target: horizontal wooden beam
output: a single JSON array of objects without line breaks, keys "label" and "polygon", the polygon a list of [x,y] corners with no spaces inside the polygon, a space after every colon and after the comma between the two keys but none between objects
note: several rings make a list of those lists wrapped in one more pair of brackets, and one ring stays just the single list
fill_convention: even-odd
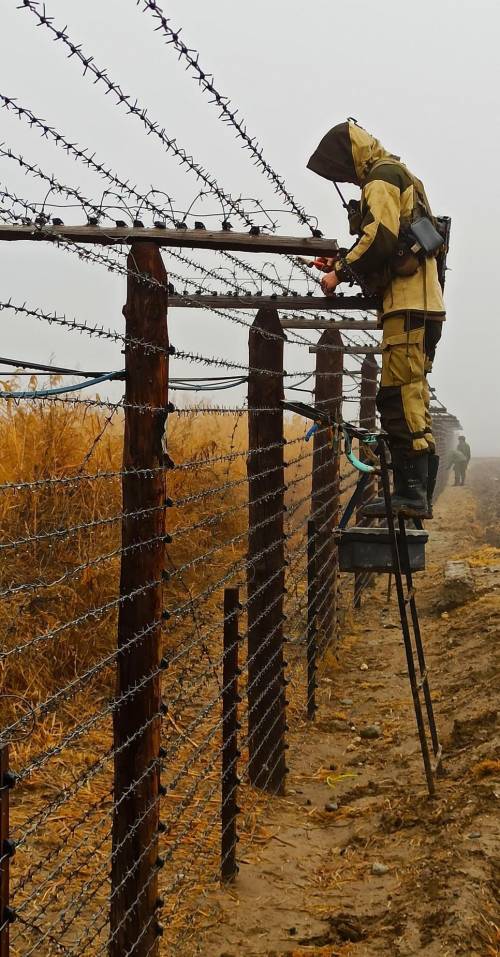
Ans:
[{"label": "horizontal wooden beam", "polygon": [[321,330],[334,328],[339,330],[352,331],[373,330],[377,329],[377,320],[350,320],[346,319],[338,320],[334,320],[326,318],[322,319],[294,318],[290,319],[281,319],[281,326],[285,329],[314,329]]},{"label": "horizontal wooden beam", "polygon": [[336,239],[272,235],[261,233],[257,235],[225,230],[214,231],[202,229],[181,229],[151,228],[122,226],[118,227],[53,225],[39,226],[31,225],[0,225],[0,240],[9,241],[23,240],[28,241],[45,239],[55,241],[63,239],[78,243],[107,245],[126,244],[139,240],[153,241],[164,247],[180,247],[226,251],[235,251],[253,253],[276,253],[294,255],[330,255],[339,247]]},{"label": "horizontal wooden beam", "polygon": [[235,310],[267,308],[275,308],[279,311],[312,311],[321,312],[325,311],[356,310],[364,311],[376,308],[376,302],[359,295],[347,296],[340,294],[331,297],[295,295],[283,296],[276,295],[264,296],[253,294],[235,296],[231,295],[216,295],[203,294],[183,295],[174,294],[169,297],[169,308],[203,308],[210,309],[221,308]]},{"label": "horizontal wooden beam", "polygon": [[345,347],[326,345],[322,346],[310,346],[308,351],[313,354],[324,350],[341,351],[347,355],[382,355],[382,348],[375,346],[343,346]]}]

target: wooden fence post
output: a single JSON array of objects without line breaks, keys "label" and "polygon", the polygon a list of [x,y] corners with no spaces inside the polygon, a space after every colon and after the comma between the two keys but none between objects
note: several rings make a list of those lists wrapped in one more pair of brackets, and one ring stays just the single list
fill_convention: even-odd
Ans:
[{"label": "wooden fence post", "polygon": [[[168,388],[167,274],[158,248],[153,242],[135,242],[128,257],[128,270],[150,277],[160,285],[142,282],[129,274],[125,307],[126,335],[161,347],[155,351],[126,342],[125,426],[122,488],[123,492],[122,553],[118,626],[118,660],[117,699],[122,702],[114,710],[114,796],[110,955],[116,957],[128,954],[138,957],[157,957],[159,927],[156,920],[158,888],[159,763],[161,690],[160,677],[162,594],[161,580],[164,563],[165,514],[165,475],[161,467],[164,463],[162,444],[167,412]],[[144,548],[130,548],[153,539],[155,543]],[[138,519],[132,515],[145,509]]]},{"label": "wooden fence post", "polygon": [[445,472],[445,468],[447,464],[451,454],[455,450],[457,443],[457,424],[455,419],[446,414],[443,423],[443,444],[442,455],[444,468],[441,469],[441,475],[437,478],[441,478],[440,487],[438,490],[438,494],[444,490],[450,479],[450,474],[451,470]]},{"label": "wooden fence post", "polygon": [[[442,415],[432,415],[432,428],[436,446],[436,452],[440,458],[439,468],[434,495],[434,501],[436,501],[443,488],[443,470],[444,458],[447,457],[447,449],[446,432]],[[446,475],[448,478],[448,471]]]},{"label": "wooden fence post", "polygon": [[307,556],[307,635],[306,643],[307,661],[307,695],[306,712],[308,720],[314,720],[317,708],[316,698],[317,646],[317,614],[316,601],[317,579],[316,544],[316,523],[310,518],[307,527],[307,537],[308,541]]},{"label": "wooden fence post", "polygon": [[[317,623],[316,633],[323,632],[323,639],[317,644],[323,648],[329,646],[334,634],[336,617],[337,549],[334,542],[333,531],[337,523],[340,504],[340,457],[332,455],[331,438],[328,429],[320,428],[314,435],[311,512],[316,528],[316,596],[317,606],[325,609]],[[315,405],[335,418],[341,414],[344,352],[342,338],[339,330],[333,328],[324,331],[319,340],[316,358]]]},{"label": "wooden fence post", "polygon": [[434,497],[435,502],[449,482],[450,474],[448,467],[449,456],[456,443],[456,435],[459,423],[454,417],[446,413],[438,413],[432,415],[432,427],[436,445],[436,452],[440,457],[439,467]]},{"label": "wooden fence post", "polygon": [[249,367],[248,394],[249,450],[247,464],[249,495],[248,594],[248,701],[249,777],[252,784],[275,793],[283,793],[286,773],[285,754],[285,699],[283,645],[283,614],[285,571],[284,538],[284,455],[283,412],[279,402],[284,398],[283,381],[283,352],[285,338],[276,309],[259,309],[249,334]]},{"label": "wooden fence post", "polygon": [[[376,423],[376,402],[378,366],[374,355],[367,355],[361,367],[360,402],[360,427],[374,430]],[[362,526],[368,526],[374,522],[363,516],[363,508],[373,498],[377,491],[377,483],[374,475],[368,481],[356,513],[356,524]],[[354,608],[360,608],[362,592],[372,577],[369,573],[359,572],[355,574],[354,587]],[[360,443],[360,461],[369,461],[362,443]]]},{"label": "wooden fence post", "polygon": [[8,843],[10,839],[9,824],[10,790],[11,785],[8,779],[9,773],[9,744],[0,744],[0,751],[0,957],[9,957],[9,942],[11,918],[10,913],[10,854],[8,850]]},{"label": "wooden fence post", "polygon": [[238,664],[239,656],[239,634],[238,617],[241,606],[239,602],[239,588],[224,588],[223,670],[222,707],[223,717],[222,730],[221,805],[221,883],[233,882],[238,872],[236,857],[237,833],[237,815],[239,810],[237,803],[238,769],[237,765],[239,756],[238,745],[238,679],[240,672]]}]

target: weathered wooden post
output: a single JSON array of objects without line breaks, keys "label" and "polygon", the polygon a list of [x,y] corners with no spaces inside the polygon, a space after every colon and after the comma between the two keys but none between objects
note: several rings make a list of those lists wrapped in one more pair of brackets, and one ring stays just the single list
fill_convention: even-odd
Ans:
[{"label": "weathered wooden post", "polygon": [[[436,501],[443,488],[443,471],[444,459],[446,456],[446,442],[445,431],[443,427],[442,418],[438,413],[431,416],[433,434],[436,446],[436,452],[440,458],[439,468],[434,495],[434,501]],[[446,475],[448,478],[448,471]]]},{"label": "weathered wooden post", "polygon": [[[128,269],[152,279],[157,285],[129,276],[124,311],[127,338],[140,340],[160,348],[150,349],[127,341],[125,349],[125,425],[122,487],[123,491],[122,554],[120,584],[121,600],[118,619],[118,649],[117,705],[113,718],[115,751],[110,956],[157,957],[159,929],[155,913],[158,897],[159,760],[161,691],[160,682],[162,591],[161,581],[164,564],[165,507],[165,475],[161,467],[164,462],[162,444],[167,411],[168,387],[167,275],[158,247],[152,242],[135,242],[128,257]],[[145,547],[130,547],[152,539],[154,543]],[[140,509],[140,520],[133,515]]]},{"label": "weathered wooden post", "polygon": [[307,637],[306,641],[307,663],[307,695],[306,712],[308,720],[314,720],[317,708],[316,698],[317,646],[317,610],[316,591],[317,587],[316,532],[316,523],[310,518],[307,527],[308,544],[307,551]]},{"label": "weathered wooden post", "polygon": [[221,799],[221,883],[233,882],[238,872],[236,856],[237,836],[237,816],[239,809],[237,803],[238,771],[237,763],[239,758],[238,741],[238,709],[239,645],[239,636],[238,617],[241,606],[239,600],[239,589],[235,587],[224,589],[223,669],[222,708],[223,715],[222,732]]},{"label": "weathered wooden post", "polygon": [[450,476],[450,472],[448,465],[450,454],[453,450],[456,442],[456,433],[460,426],[458,420],[453,416],[445,412],[438,412],[432,415],[432,427],[436,445],[436,452],[440,458],[439,468],[434,496],[434,501],[436,501],[448,483]]},{"label": "weathered wooden post", "polygon": [[[442,429],[443,433],[442,443],[443,449],[443,460],[447,465],[452,452],[456,447],[456,421],[446,413],[443,417]],[[442,472],[443,478],[440,490],[438,491],[443,491],[450,478],[451,470],[446,472],[446,481],[444,478],[444,473]]]},{"label": "weathered wooden post", "polygon": [[[336,582],[337,550],[334,542],[333,531],[337,523],[340,504],[340,455],[333,455],[330,430],[322,427],[314,435],[311,512],[316,529],[316,601],[325,610],[317,624],[317,631],[323,631],[322,647],[328,646],[334,635],[336,616]],[[318,342],[316,357],[315,406],[330,414],[334,420],[341,415],[344,352],[342,338],[339,330],[333,328],[324,331]]]},{"label": "weathered wooden post", "polygon": [[285,699],[283,645],[283,611],[285,579],[284,529],[284,455],[283,412],[279,402],[284,398],[283,379],[283,351],[285,338],[276,309],[259,309],[249,334],[249,368],[248,391],[249,450],[247,464],[249,492],[248,597],[248,703],[249,777],[252,784],[275,793],[283,793],[286,773],[285,756]]},{"label": "weathered wooden post", "polygon": [[[361,368],[360,401],[360,411],[359,420],[361,428],[374,429],[376,422],[376,402],[378,366],[374,355],[367,355],[363,361]],[[363,515],[363,508],[375,495],[377,491],[377,483],[374,475],[367,483],[360,503],[357,509],[356,518],[356,525],[367,526],[373,523]],[[360,608],[362,592],[371,578],[370,574],[359,572],[355,574],[354,587],[354,608]],[[362,443],[360,443],[360,461],[368,461],[368,457]]]},{"label": "weathered wooden post", "polygon": [[10,908],[10,850],[9,846],[10,840],[9,824],[10,790],[13,779],[10,774],[9,767],[9,745],[4,743],[0,745],[0,957],[9,957],[10,951],[9,947],[10,927],[12,912]]}]

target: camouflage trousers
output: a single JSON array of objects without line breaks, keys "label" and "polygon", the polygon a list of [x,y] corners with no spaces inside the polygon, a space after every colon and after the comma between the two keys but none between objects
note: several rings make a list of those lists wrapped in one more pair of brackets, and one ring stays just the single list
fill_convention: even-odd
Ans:
[{"label": "camouflage trousers", "polygon": [[410,455],[435,451],[430,410],[430,391],[426,375],[431,371],[437,344],[441,336],[442,322],[413,313],[405,313],[386,318],[383,322],[382,357],[382,369],[380,386],[377,398],[377,407],[380,414],[382,427],[388,434],[391,448],[405,449]]}]

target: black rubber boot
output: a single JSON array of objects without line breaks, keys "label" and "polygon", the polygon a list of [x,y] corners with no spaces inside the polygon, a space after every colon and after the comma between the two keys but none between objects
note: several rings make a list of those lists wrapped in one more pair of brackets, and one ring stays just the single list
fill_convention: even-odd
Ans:
[{"label": "black rubber boot", "polygon": [[392,498],[392,505],[394,513],[410,518],[426,518],[428,514],[428,491],[429,457],[428,453],[412,456],[398,454],[392,457],[396,476],[400,469],[401,485],[397,492]]},{"label": "black rubber boot", "polygon": [[386,515],[386,511],[385,498],[378,497],[362,508],[362,515],[370,518],[383,517]]},{"label": "black rubber boot", "polygon": [[[394,496],[404,494],[406,488],[405,483],[404,474],[400,466],[398,456],[397,452],[391,454],[393,474],[393,496],[391,496],[391,501]],[[385,499],[382,497],[378,497],[363,508],[363,515],[374,518],[378,517],[382,518],[386,516],[386,510]]]},{"label": "black rubber boot", "polygon": [[439,456],[434,453],[430,453],[428,457],[428,479],[427,488],[428,510],[427,518],[433,518],[433,497],[436,484],[440,460]]}]

